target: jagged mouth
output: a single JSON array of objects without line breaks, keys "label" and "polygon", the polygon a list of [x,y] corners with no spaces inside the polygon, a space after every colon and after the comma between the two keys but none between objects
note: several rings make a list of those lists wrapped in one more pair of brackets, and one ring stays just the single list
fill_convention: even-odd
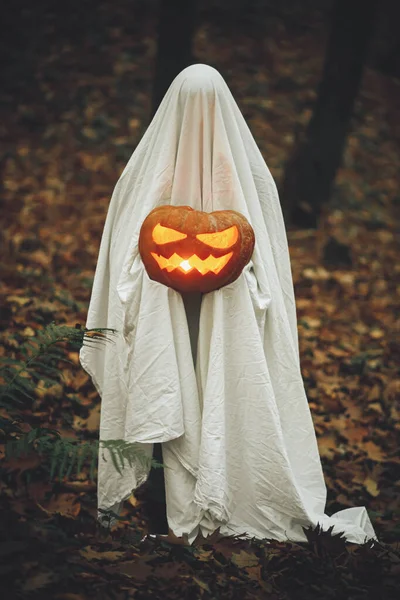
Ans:
[{"label": "jagged mouth", "polygon": [[233,251],[220,257],[215,257],[211,254],[204,260],[193,254],[190,258],[181,258],[178,254],[174,253],[171,257],[167,258],[152,252],[150,253],[156,261],[160,269],[171,272],[177,269],[181,272],[186,273],[196,270],[202,275],[206,275],[207,273],[211,272],[217,275],[227,264],[233,255]]}]

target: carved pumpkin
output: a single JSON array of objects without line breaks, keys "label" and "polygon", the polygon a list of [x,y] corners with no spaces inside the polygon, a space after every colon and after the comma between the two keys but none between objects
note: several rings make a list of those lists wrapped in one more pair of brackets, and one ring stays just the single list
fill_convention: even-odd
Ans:
[{"label": "carved pumpkin", "polygon": [[225,210],[208,213],[195,210],[188,206],[179,206],[163,205],[151,211],[142,224],[139,239],[139,251],[148,275],[152,279],[181,292],[196,291],[206,293],[220,288],[236,280],[250,259],[253,252],[255,240],[252,227],[244,216],[234,210]]}]

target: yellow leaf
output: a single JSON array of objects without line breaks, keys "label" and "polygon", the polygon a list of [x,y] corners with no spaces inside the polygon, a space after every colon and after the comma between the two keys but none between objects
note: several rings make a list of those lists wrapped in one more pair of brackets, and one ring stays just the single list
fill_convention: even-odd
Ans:
[{"label": "yellow leaf", "polygon": [[386,459],[386,455],[383,453],[382,449],[373,442],[372,441],[368,441],[362,444],[362,448],[367,452],[369,458],[378,462],[382,462]]},{"label": "yellow leaf", "polygon": [[381,397],[381,388],[379,384],[376,384],[369,390],[367,398],[369,402],[373,402],[377,400]]},{"label": "yellow leaf", "polygon": [[128,123],[129,129],[134,130],[140,127],[140,123],[139,119],[135,118],[131,119],[130,119]]},{"label": "yellow leaf", "polygon": [[241,550],[239,554],[235,553],[232,556],[232,560],[237,566],[241,568],[252,567],[258,565],[259,561],[258,557],[253,553],[249,553],[243,550]]},{"label": "yellow leaf", "polygon": [[378,402],[373,402],[368,405],[368,410],[370,410],[374,412],[379,414],[383,414],[383,410],[381,404]]},{"label": "yellow leaf", "polygon": [[378,496],[380,492],[377,482],[370,477],[369,476],[363,481],[364,485],[368,492],[368,493],[374,497]]},{"label": "yellow leaf", "polygon": [[96,137],[96,133],[94,129],[89,127],[85,127],[84,129],[83,127],[83,132],[84,136],[90,139],[95,139]]},{"label": "yellow leaf", "polygon": [[128,500],[128,502],[132,505],[130,506],[136,507],[139,503],[138,499],[133,495],[135,494],[131,494],[131,495]]},{"label": "yellow leaf", "polygon": [[377,232],[377,236],[383,244],[392,242],[394,238],[394,237],[392,232],[386,230],[382,230]]},{"label": "yellow leaf", "polygon": [[317,438],[319,451],[322,457],[333,458],[335,451],[337,447],[337,443],[335,435],[332,433],[327,433],[322,436]]},{"label": "yellow leaf", "polygon": [[308,327],[313,328],[317,328],[321,326],[321,320],[318,318],[308,317],[304,317],[303,316],[302,321],[304,321]]},{"label": "yellow leaf", "polygon": [[68,352],[67,355],[69,360],[75,364],[78,365],[79,363],[79,353],[77,352]]},{"label": "yellow leaf", "polygon": [[31,337],[35,336],[35,332],[32,327],[28,326],[23,330],[23,335],[28,336],[26,337]]},{"label": "yellow leaf", "polygon": [[128,144],[130,140],[129,139],[128,137],[121,136],[116,138],[115,139],[114,141],[116,145],[123,145]]},{"label": "yellow leaf", "polygon": [[97,405],[90,411],[89,416],[86,422],[86,429],[91,432],[95,432],[99,430],[100,422],[100,405],[101,404]]},{"label": "yellow leaf", "polygon": [[213,550],[208,550],[210,551],[201,551],[197,554],[196,555],[197,560],[199,560],[203,562],[207,562],[213,559]]},{"label": "yellow leaf", "polygon": [[354,324],[353,323],[352,329],[357,333],[361,335],[368,333],[369,329],[365,324],[359,321]]},{"label": "yellow leaf", "polygon": [[23,306],[32,301],[32,298],[23,297],[19,296],[11,295],[6,298],[6,300],[9,302],[13,302],[19,305],[19,306]]},{"label": "yellow leaf", "polygon": [[198,578],[193,576],[193,580],[196,582],[199,587],[203,589],[209,593],[211,593],[210,590],[210,589],[207,583],[203,581]]},{"label": "yellow leaf", "polygon": [[337,357],[345,357],[349,355],[349,353],[348,351],[341,348],[336,347],[332,347],[328,350],[329,354],[330,354]]},{"label": "yellow leaf", "polygon": [[351,273],[336,271],[332,273],[332,275],[334,279],[335,279],[341,284],[345,286],[353,286],[354,284],[355,275]]},{"label": "yellow leaf", "polygon": [[49,267],[52,261],[52,256],[42,250],[38,250],[36,251],[31,253],[30,255],[30,259],[34,262],[45,268]]},{"label": "yellow leaf", "polygon": [[380,339],[385,336],[385,332],[383,330],[379,329],[372,329],[369,334],[371,338],[376,339]]}]

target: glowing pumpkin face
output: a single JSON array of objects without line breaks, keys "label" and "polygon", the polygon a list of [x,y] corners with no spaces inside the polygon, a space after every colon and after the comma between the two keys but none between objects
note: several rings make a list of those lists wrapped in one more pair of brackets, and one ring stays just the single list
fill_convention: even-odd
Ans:
[{"label": "glowing pumpkin face", "polygon": [[205,293],[218,289],[236,280],[252,256],[255,241],[253,229],[244,216],[235,211],[227,210],[208,213],[197,211],[188,206],[177,206],[165,205],[152,210],[142,224],[139,239],[139,251],[145,267],[150,278],[181,292],[199,291]]}]

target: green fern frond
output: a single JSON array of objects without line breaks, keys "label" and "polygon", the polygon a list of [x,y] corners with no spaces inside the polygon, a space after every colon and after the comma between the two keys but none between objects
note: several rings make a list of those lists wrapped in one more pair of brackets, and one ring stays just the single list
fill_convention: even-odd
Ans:
[{"label": "green fern frond", "polygon": [[113,340],[116,330],[108,328],[85,329],[79,326],[71,327],[52,323],[30,338],[19,348],[21,359],[5,358],[0,369],[0,405],[9,412],[8,418],[0,417],[0,428],[6,438],[6,457],[18,456],[34,451],[43,457],[43,463],[47,464],[51,478],[58,477],[70,477],[74,470],[79,474],[85,464],[90,470],[90,477],[94,479],[96,471],[99,450],[105,453],[109,452],[113,465],[120,474],[128,464],[131,468],[136,460],[147,467],[163,467],[158,462],[144,454],[140,444],[128,443],[123,440],[91,441],[84,441],[71,438],[61,437],[58,431],[38,427],[22,435],[18,422],[24,421],[18,410],[26,405],[27,400],[33,401],[37,395],[38,383],[43,387],[49,387],[62,382],[61,362],[67,362],[66,347],[78,350],[83,346],[105,345]]},{"label": "green fern frond", "polygon": [[[122,474],[122,469],[126,467],[126,461],[131,468],[134,460],[139,460],[143,467],[155,467],[153,468],[163,467],[162,464],[145,454],[139,443],[133,442],[127,442],[123,440],[101,440],[100,444],[103,449],[109,451],[113,464],[119,474]],[[118,462],[119,459],[120,465]]]},{"label": "green fern frond", "polygon": [[95,440],[87,441],[77,440],[73,438],[60,437],[59,431],[42,428],[36,428],[16,439],[9,440],[6,445],[6,458],[19,457],[34,450],[49,461],[50,480],[56,476],[60,479],[70,476],[75,468],[76,474],[80,474],[84,463],[88,465],[90,472],[90,479],[94,479],[97,466],[99,448],[109,452],[114,466],[120,475],[127,464],[132,467],[135,461],[139,461],[145,468],[159,468],[164,466],[145,454],[138,443],[129,443],[122,440],[115,440],[99,441]]},{"label": "green fern frond", "polygon": [[[55,475],[56,470],[60,463],[60,457],[62,457],[64,453],[64,441],[60,439],[55,442],[53,452],[51,453],[50,476],[51,479],[53,479]],[[46,440],[42,440],[42,444],[38,444],[38,451],[40,454],[44,454],[46,448],[45,445]]]},{"label": "green fern frond", "polygon": [[[15,409],[14,403],[19,406],[23,405],[23,398],[33,401],[35,396],[35,386],[38,380],[42,380],[50,386],[62,382],[62,373],[59,367],[60,362],[72,362],[67,359],[63,344],[67,343],[72,348],[78,350],[84,345],[103,344],[113,340],[116,330],[109,328],[87,329],[79,326],[73,327],[51,323],[42,330],[33,338],[28,339],[20,349],[23,359],[19,360],[6,357],[2,362],[2,367],[0,371],[0,376],[3,382],[0,386],[0,405],[7,410]],[[23,374],[29,374],[31,377],[22,377]]]},{"label": "green fern frond", "polygon": [[69,464],[65,474],[66,479],[68,479],[69,478],[76,463],[80,448],[76,443],[72,448],[69,457]]},{"label": "green fern frond", "polygon": [[16,389],[5,390],[5,391],[1,393],[0,407],[8,411],[13,412],[18,407],[22,408],[25,406],[25,402],[21,398]]},{"label": "green fern frond", "polygon": [[3,368],[5,368],[7,365],[12,366],[16,366],[20,364],[20,363],[21,362],[16,359],[6,357],[2,357],[1,360],[1,361],[4,366]]}]

